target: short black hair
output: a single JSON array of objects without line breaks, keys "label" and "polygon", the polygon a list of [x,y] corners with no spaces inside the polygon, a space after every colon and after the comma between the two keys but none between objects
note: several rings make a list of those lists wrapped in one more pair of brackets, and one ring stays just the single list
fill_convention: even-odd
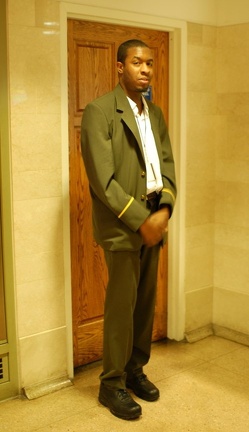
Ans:
[{"label": "short black hair", "polygon": [[145,47],[149,48],[147,44],[144,42],[140,40],[136,39],[132,39],[124,42],[119,46],[117,53],[117,61],[120,62],[124,64],[125,60],[127,56],[127,50],[132,47]]}]

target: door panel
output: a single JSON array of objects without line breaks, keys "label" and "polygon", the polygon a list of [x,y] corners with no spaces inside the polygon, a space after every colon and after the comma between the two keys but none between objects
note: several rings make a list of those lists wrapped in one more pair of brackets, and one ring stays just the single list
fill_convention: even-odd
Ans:
[{"label": "door panel", "polygon": [[[103,252],[93,239],[91,215],[91,202],[86,173],[81,155],[80,140],[80,127],[82,114],[87,103],[99,96],[112,90],[118,82],[116,68],[116,54],[118,46],[127,39],[141,39],[149,45],[154,53],[155,65],[152,87],[153,101],[162,107],[166,120],[168,116],[168,34],[164,32],[130,27],[74,20],[68,20],[68,52],[69,124],[70,214],[72,284],[74,363],[76,367],[102,358],[103,316],[105,289],[108,277]],[[158,340],[167,336],[167,246],[161,251],[158,274],[158,287],[153,336],[153,340]]]}]

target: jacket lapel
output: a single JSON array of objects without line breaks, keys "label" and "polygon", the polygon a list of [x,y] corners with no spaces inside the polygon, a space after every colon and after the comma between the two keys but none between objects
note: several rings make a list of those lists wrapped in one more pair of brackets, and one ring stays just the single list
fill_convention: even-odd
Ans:
[{"label": "jacket lapel", "polygon": [[139,146],[142,155],[144,159],[142,144],[136,121],[132,110],[125,94],[123,90],[119,84],[118,84],[114,90],[114,91],[116,98],[117,106],[116,110],[122,113],[122,119],[127,126],[131,131],[135,138]]},{"label": "jacket lapel", "polygon": [[[143,158],[144,160],[144,154],[141,140],[136,121],[132,110],[125,94],[119,83],[114,90],[115,95],[117,104],[117,111],[122,112],[122,119],[133,134],[139,146]],[[155,112],[152,104],[148,103],[149,113],[151,124],[152,131],[154,135],[156,145],[160,162],[162,161],[162,155],[161,142],[159,134],[158,125],[158,120],[155,114]]]}]

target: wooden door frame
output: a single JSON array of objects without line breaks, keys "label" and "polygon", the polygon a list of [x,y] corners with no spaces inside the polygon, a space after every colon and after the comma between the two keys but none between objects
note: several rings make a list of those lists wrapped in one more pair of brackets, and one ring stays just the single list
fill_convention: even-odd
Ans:
[{"label": "wooden door frame", "polygon": [[178,190],[177,203],[172,220],[170,222],[168,260],[168,335],[170,339],[180,340],[184,338],[185,322],[185,297],[184,286],[185,272],[184,268],[185,258],[185,196],[186,174],[186,114],[187,48],[187,26],[185,22],[152,15],[146,15],[89,6],[60,2],[61,62],[61,127],[62,163],[63,213],[64,262],[66,311],[67,364],[69,378],[74,376],[73,363],[72,319],[71,282],[70,245],[70,216],[69,193],[69,165],[68,154],[69,148],[68,125],[68,92],[67,35],[67,19],[70,18],[147,28],[170,32],[170,59],[169,94],[169,130],[175,159]]}]

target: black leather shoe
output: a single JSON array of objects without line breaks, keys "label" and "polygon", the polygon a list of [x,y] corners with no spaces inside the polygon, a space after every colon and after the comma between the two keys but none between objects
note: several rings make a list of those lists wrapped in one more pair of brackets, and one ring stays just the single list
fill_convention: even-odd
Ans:
[{"label": "black leather shoe", "polygon": [[141,406],[134,401],[128,392],[124,389],[112,389],[105,386],[101,383],[99,394],[99,402],[103,405],[109,408],[112,414],[122,419],[129,420],[135,419],[139,417],[142,413]]},{"label": "black leather shoe", "polygon": [[127,388],[128,388],[132,389],[135,394],[135,395],[144,400],[149,401],[155,401],[159,398],[160,394],[158,389],[153,383],[148,380],[146,375],[145,374],[141,374],[141,375],[131,377],[127,377],[127,381],[126,382]]}]

